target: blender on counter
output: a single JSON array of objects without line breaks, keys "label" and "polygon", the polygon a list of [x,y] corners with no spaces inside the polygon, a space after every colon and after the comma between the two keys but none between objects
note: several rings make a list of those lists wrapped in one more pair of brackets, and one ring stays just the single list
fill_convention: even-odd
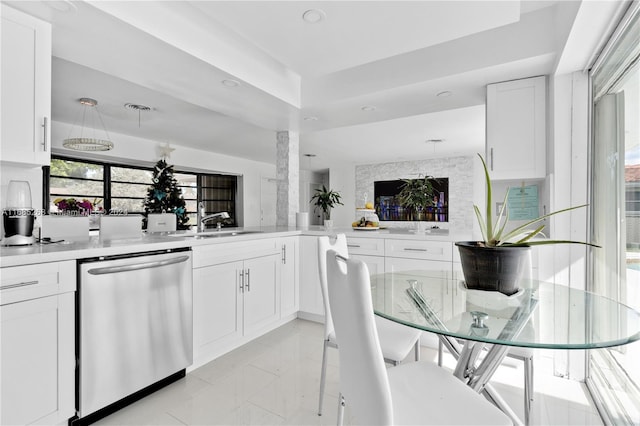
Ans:
[{"label": "blender on counter", "polygon": [[25,181],[17,181],[11,180],[8,185],[6,200],[6,206],[3,210],[3,224],[4,234],[2,244],[6,246],[13,245],[29,245],[35,242],[33,231],[35,216],[32,206],[32,201],[30,187],[29,183]]}]

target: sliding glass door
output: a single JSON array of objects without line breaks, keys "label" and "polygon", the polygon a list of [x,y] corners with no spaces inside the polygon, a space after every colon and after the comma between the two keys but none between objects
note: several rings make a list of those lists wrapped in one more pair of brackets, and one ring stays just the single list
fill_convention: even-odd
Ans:
[{"label": "sliding glass door", "polygon": [[[590,289],[640,310],[640,27],[637,1],[631,8],[622,24],[594,67],[592,74],[594,100],[592,161],[591,240],[604,248],[593,250]],[[588,355],[588,386],[606,422],[614,424],[640,424],[640,342],[620,347],[590,351]],[[591,324],[596,329],[610,327],[623,328],[627,325],[617,320],[607,324]]]}]

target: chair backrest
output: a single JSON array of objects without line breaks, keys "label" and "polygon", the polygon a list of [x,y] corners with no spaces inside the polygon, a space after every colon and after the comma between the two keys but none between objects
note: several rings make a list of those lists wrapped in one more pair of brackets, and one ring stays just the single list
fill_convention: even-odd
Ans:
[{"label": "chair backrest", "polygon": [[328,250],[333,250],[344,257],[348,257],[348,250],[346,236],[344,233],[336,235],[335,241],[332,243],[329,236],[322,236],[318,238],[318,268],[325,314],[325,339],[334,331],[334,327],[331,314],[330,305],[327,294],[327,281],[326,258],[326,254]]},{"label": "chair backrest", "polygon": [[364,425],[393,424],[393,410],[389,383],[375,323],[371,294],[369,272],[365,263],[358,260],[339,258],[337,251],[329,250],[327,254],[328,295],[335,327],[335,331],[339,344],[340,380],[340,390],[356,422]]}]

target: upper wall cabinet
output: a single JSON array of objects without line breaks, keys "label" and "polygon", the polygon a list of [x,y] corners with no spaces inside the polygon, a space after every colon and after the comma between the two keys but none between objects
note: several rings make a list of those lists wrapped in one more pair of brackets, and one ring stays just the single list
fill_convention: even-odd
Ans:
[{"label": "upper wall cabinet", "polygon": [[487,138],[486,153],[486,159],[492,179],[544,179],[546,175],[546,76],[536,77],[487,85],[486,125]]},{"label": "upper wall cabinet", "polygon": [[51,25],[2,4],[1,9],[1,119],[0,160],[8,162],[32,165],[48,165],[50,161],[50,133],[49,122],[51,107]]}]

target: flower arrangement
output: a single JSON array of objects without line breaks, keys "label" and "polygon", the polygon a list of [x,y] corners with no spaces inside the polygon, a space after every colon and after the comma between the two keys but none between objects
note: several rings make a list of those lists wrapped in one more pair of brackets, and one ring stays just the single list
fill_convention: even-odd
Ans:
[{"label": "flower arrangement", "polygon": [[97,204],[99,204],[100,200],[95,200],[92,202],[86,199],[79,201],[74,198],[56,198],[53,203],[57,207],[59,212],[79,212],[76,214],[89,214],[96,209]]}]

